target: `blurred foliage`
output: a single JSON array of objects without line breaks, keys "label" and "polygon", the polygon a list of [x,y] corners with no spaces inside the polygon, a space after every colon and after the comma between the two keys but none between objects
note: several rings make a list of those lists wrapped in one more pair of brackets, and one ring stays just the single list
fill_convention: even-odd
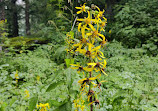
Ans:
[{"label": "blurred foliage", "polygon": [[143,43],[144,44],[153,44],[155,50],[155,46],[157,50],[158,42],[158,27],[157,23],[158,21],[158,17],[157,0],[125,0],[124,4],[120,5],[122,4],[115,5],[115,17],[114,15],[115,20],[113,23],[111,30],[112,30],[112,38],[114,38],[119,41],[123,43],[123,45],[124,45],[131,48],[136,47],[141,47]]}]

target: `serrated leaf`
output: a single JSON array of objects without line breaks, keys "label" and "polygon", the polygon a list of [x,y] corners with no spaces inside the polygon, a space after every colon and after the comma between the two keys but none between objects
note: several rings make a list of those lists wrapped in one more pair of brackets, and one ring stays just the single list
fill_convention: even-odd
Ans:
[{"label": "serrated leaf", "polygon": [[54,89],[59,85],[63,84],[65,82],[63,81],[57,81],[59,82],[50,84],[46,91],[47,92],[52,91],[50,90]]},{"label": "serrated leaf", "polygon": [[32,111],[35,109],[38,99],[38,96],[36,96],[32,97],[29,101],[29,110]]}]

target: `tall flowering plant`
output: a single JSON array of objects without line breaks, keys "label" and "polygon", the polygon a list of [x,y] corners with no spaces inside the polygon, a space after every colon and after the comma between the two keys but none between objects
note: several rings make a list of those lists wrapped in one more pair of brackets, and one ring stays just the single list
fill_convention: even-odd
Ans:
[{"label": "tall flowering plant", "polygon": [[83,55],[82,56],[86,62],[83,62],[86,64],[79,63],[75,64],[71,64],[71,68],[73,69],[77,69],[80,76],[84,78],[78,81],[80,85],[80,92],[78,96],[74,101],[74,106],[76,111],[80,110],[84,111],[86,107],[84,106],[89,105],[90,107],[90,111],[93,111],[93,105],[99,105],[98,93],[101,92],[101,83],[106,81],[101,81],[99,80],[102,75],[107,75],[104,70],[106,66],[107,63],[103,53],[102,54],[101,48],[105,46],[106,41],[105,36],[100,32],[104,31],[104,27],[106,26],[107,20],[104,16],[104,10],[102,11],[101,12],[100,8],[95,5],[92,5],[91,8],[83,4],[83,6],[75,8],[80,10],[76,14],[86,13],[87,17],[77,19],[78,23],[78,32],[79,32],[81,36],[79,42],[73,42],[67,51],[72,53],[76,55],[77,54]]}]

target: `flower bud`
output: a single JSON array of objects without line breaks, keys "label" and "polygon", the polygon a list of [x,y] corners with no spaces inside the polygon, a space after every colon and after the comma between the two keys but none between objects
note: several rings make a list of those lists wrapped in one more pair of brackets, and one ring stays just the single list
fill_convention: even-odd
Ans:
[{"label": "flower bud", "polygon": [[90,9],[87,5],[85,8],[86,11],[89,11]]}]

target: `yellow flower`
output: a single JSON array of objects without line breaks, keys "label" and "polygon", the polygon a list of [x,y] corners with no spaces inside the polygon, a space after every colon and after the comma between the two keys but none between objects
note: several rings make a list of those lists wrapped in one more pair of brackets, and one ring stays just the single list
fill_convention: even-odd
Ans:
[{"label": "yellow flower", "polygon": [[80,11],[77,11],[77,14],[79,14],[83,12],[86,12],[85,7],[86,7],[85,4],[87,3],[84,3],[83,6],[79,7],[75,7],[76,9],[80,9]]},{"label": "yellow flower", "polygon": [[92,80],[97,80],[95,79],[100,78],[101,74],[98,74],[96,77],[86,78],[79,80],[78,83],[83,84],[88,82]]},{"label": "yellow flower", "polygon": [[40,109],[39,111],[47,111],[47,108],[50,109],[49,103],[43,104],[41,102],[38,106],[37,104],[37,108],[41,108]]},{"label": "yellow flower", "polygon": [[[77,19],[77,21],[80,21],[85,23],[85,25],[81,26],[82,25],[81,22],[78,27],[78,30],[80,30],[81,27],[83,27],[85,29],[87,28],[87,25],[89,25],[92,24],[93,22],[96,22],[96,20],[95,19],[92,19],[92,17],[90,16],[90,12],[88,11],[88,17],[83,19]],[[79,31],[79,32],[81,32]]]},{"label": "yellow flower", "polygon": [[100,31],[105,31],[104,28],[105,27],[107,23],[107,19],[104,17],[102,18],[105,20],[101,20],[99,17],[100,28],[101,27]]},{"label": "yellow flower", "polygon": [[41,76],[37,75],[36,80],[39,81],[40,81],[40,77]]},{"label": "yellow flower", "polygon": [[89,66],[93,66],[93,68],[94,68],[96,72],[101,71],[103,74],[108,75],[104,72],[104,68],[106,68],[106,65],[107,63],[105,59],[104,62],[100,63],[99,62],[97,63],[88,63]]},{"label": "yellow flower", "polygon": [[82,105],[81,107],[81,111],[84,111],[85,105]]},{"label": "yellow flower", "polygon": [[98,31],[99,27],[97,25],[97,31],[92,24],[91,26],[90,24],[90,26],[92,30],[92,32],[85,34],[88,36],[92,36],[92,38],[101,37],[103,41],[104,39],[105,41],[105,36],[99,33]]},{"label": "yellow flower", "polygon": [[26,88],[25,92],[26,96],[24,97],[28,98],[30,97],[30,96],[29,92]]},{"label": "yellow flower", "polygon": [[104,11],[100,11],[100,8],[96,6],[95,6],[98,10],[99,12],[97,16],[95,17],[99,18],[102,17],[105,11],[103,10]]},{"label": "yellow flower", "polygon": [[18,72],[18,70],[16,70],[15,77],[15,79],[19,79]]},{"label": "yellow flower", "polygon": [[113,31],[109,30],[109,34],[111,34],[111,32]]},{"label": "yellow flower", "polygon": [[70,68],[73,69],[77,69],[78,70],[78,74],[79,73],[84,70],[85,71],[89,72],[90,70],[91,72],[92,68],[84,67],[83,67],[78,64],[71,64],[71,66],[75,66]]}]

